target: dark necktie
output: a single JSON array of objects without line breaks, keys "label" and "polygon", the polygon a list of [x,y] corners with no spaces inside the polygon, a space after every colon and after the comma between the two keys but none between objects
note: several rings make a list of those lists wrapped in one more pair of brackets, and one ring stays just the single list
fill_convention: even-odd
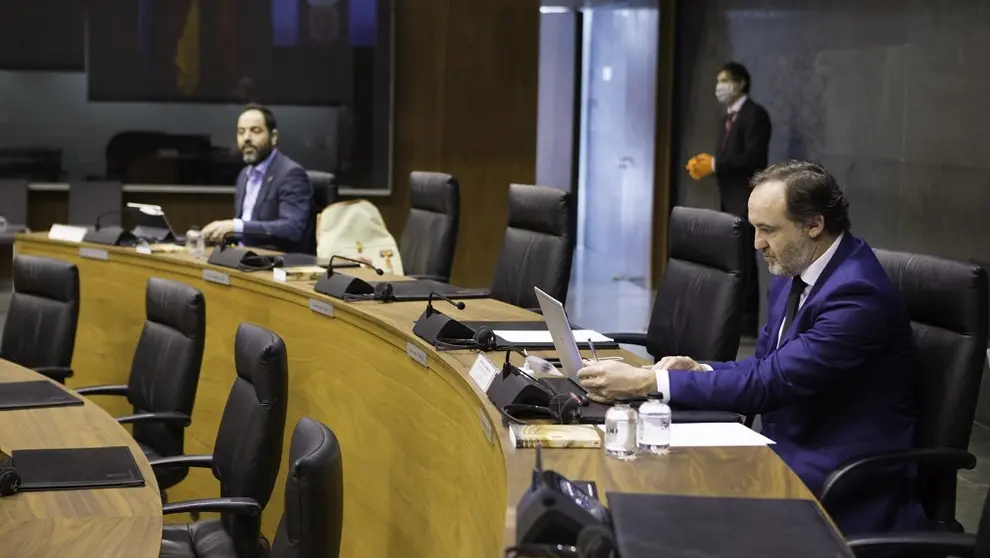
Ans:
[{"label": "dark necktie", "polygon": [[721,147],[724,149],[734,123],[735,112],[731,112],[727,114],[725,121],[724,132],[721,144]]},{"label": "dark necktie", "polygon": [[792,285],[786,303],[785,315],[780,335],[781,340],[784,334],[793,321],[798,309],[800,302],[800,298],[806,287],[806,285],[798,275],[792,278]]}]

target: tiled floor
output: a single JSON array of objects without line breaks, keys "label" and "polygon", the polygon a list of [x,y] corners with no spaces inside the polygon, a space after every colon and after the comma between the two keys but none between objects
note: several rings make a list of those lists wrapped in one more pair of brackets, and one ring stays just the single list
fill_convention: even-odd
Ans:
[{"label": "tiled floor", "polygon": [[[572,321],[582,326],[605,332],[645,332],[652,307],[653,294],[642,286],[623,280],[615,280],[607,273],[608,267],[579,250],[575,257],[573,274],[567,302],[568,314]],[[978,457],[978,466],[972,471],[966,471],[960,474],[958,487],[957,516],[968,531],[975,531],[990,483],[990,427],[975,422],[969,450]],[[9,297],[10,285],[0,282],[0,334],[5,326]],[[738,357],[743,358],[752,354],[754,340],[743,338]],[[645,356],[649,356],[641,349],[629,348]]]}]

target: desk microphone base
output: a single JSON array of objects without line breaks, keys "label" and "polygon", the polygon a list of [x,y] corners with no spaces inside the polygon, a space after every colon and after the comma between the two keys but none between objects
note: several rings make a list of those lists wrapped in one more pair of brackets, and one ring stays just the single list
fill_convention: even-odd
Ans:
[{"label": "desk microphone base", "polygon": [[255,257],[257,254],[252,251],[241,248],[233,247],[218,247],[213,250],[208,259],[208,263],[214,265],[235,269],[240,269],[242,263],[245,258]]},{"label": "desk microphone base", "polygon": [[135,236],[131,233],[118,226],[104,226],[98,230],[88,231],[83,238],[84,242],[112,246],[116,246],[135,241]]},{"label": "desk microphone base", "polygon": [[455,319],[445,315],[435,309],[427,308],[414,324],[413,333],[434,346],[437,339],[446,340],[456,339],[461,340],[469,340],[473,339],[475,332]]},{"label": "desk microphone base", "polygon": [[370,284],[362,279],[330,270],[328,270],[328,274],[321,276],[314,287],[314,291],[319,293],[341,299],[344,299],[344,295],[369,295],[374,293],[374,287]]}]

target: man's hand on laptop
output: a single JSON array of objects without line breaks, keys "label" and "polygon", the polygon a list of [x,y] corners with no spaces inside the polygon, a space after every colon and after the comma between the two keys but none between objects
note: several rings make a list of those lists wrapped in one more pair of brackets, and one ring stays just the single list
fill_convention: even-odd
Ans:
[{"label": "man's hand on laptop", "polygon": [[656,390],[656,375],[651,369],[646,369],[616,361],[598,361],[587,364],[578,373],[578,377],[582,386],[589,392],[589,396],[594,400],[601,402],[609,401],[617,396],[624,395],[639,397],[645,397],[647,393]]}]

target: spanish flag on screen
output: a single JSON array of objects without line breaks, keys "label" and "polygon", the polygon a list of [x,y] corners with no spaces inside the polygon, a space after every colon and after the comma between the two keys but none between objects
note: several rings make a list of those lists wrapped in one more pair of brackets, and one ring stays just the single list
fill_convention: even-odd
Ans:
[{"label": "spanish flag on screen", "polygon": [[177,68],[177,87],[184,95],[192,95],[198,87],[200,67],[200,19],[199,0],[191,0],[183,29],[177,43],[174,61]]}]

